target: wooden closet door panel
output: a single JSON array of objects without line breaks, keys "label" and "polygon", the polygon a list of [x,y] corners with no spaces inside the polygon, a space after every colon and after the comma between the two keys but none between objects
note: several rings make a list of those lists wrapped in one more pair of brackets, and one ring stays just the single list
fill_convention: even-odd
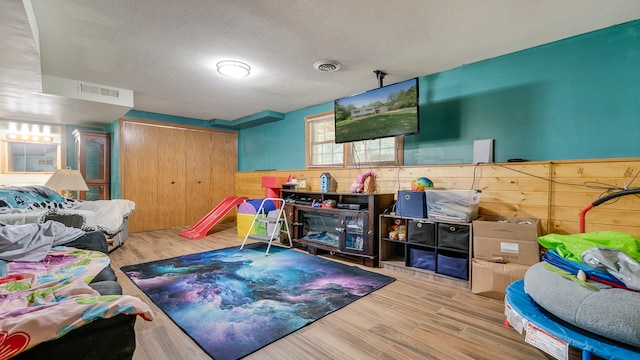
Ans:
[{"label": "wooden closet door panel", "polygon": [[188,131],[186,153],[186,181],[187,185],[185,193],[186,207],[186,219],[188,224],[192,225],[196,223],[210,212],[218,203],[214,199],[214,188],[211,175],[213,168],[214,157],[225,156],[214,152],[214,138],[211,132],[195,130]]},{"label": "wooden closet door panel", "polygon": [[[192,226],[205,216],[224,198],[234,194],[234,177],[237,167],[237,134],[233,132],[200,130],[195,128],[183,128],[148,122],[123,119],[121,139],[121,173],[123,197],[136,202],[136,210],[130,221],[130,231],[143,231],[175,227]],[[235,212],[231,211],[224,220],[235,221]]]},{"label": "wooden closet door panel", "polygon": [[159,192],[156,177],[158,170],[158,163],[155,159],[157,135],[153,126],[126,121],[122,123],[121,140],[121,163],[122,197],[135,202],[136,208],[129,220],[129,231],[135,232],[161,228],[160,221],[155,211]]},{"label": "wooden closet door panel", "polygon": [[185,202],[184,198],[185,184],[184,176],[185,172],[185,130],[158,125],[130,122],[124,121],[121,137],[123,153],[123,197],[136,202],[136,209],[130,220],[130,232],[136,232],[185,226]]},{"label": "wooden closet door panel", "polygon": [[185,197],[186,183],[186,179],[185,175],[186,167],[185,163],[186,157],[186,130],[175,128],[158,126],[156,129],[157,133],[156,150],[155,158],[158,164],[158,171],[155,176],[158,187],[157,200],[155,205],[162,229],[188,225],[185,217],[186,201]]},{"label": "wooden closet door panel", "polygon": [[[213,159],[211,175],[211,180],[213,184],[213,196],[216,203],[222,200],[226,197],[234,194],[235,188],[234,179],[234,175],[237,169],[237,143],[235,134],[221,133],[214,134],[213,149],[213,153],[217,155]],[[232,211],[225,216],[224,221],[235,221],[236,212]]]}]

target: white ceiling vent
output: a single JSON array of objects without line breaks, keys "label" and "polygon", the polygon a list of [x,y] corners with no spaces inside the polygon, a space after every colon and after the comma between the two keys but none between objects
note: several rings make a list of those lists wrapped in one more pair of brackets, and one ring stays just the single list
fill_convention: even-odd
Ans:
[{"label": "white ceiling vent", "polygon": [[45,75],[42,75],[43,88],[43,92],[46,93],[60,96],[109,104],[129,107],[133,108],[133,91],[131,90],[117,88],[74,80]]},{"label": "white ceiling vent", "polygon": [[96,86],[84,83],[79,83],[79,91],[82,93],[94,94],[104,96],[108,96],[118,98],[119,96],[119,90]]},{"label": "white ceiling vent", "polygon": [[322,72],[332,72],[336,71],[340,69],[341,65],[339,62],[332,60],[320,60],[322,61],[318,61],[313,65],[316,70]]}]

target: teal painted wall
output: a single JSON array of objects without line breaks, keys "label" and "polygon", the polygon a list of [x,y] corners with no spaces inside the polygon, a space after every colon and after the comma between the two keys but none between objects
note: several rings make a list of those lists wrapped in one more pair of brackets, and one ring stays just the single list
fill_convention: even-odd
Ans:
[{"label": "teal painted wall", "polygon": [[637,139],[640,131],[640,21],[636,21],[454,69],[449,71],[424,77],[420,85],[425,103],[422,107],[421,134],[405,138],[405,164],[468,163],[473,159],[473,139],[495,138],[495,160],[501,162],[514,158],[546,160],[632,157],[640,155]]},{"label": "teal painted wall", "polygon": [[280,170],[293,169],[304,169],[306,165],[305,146],[305,117],[311,115],[333,111],[333,102],[310,107],[288,113],[283,120],[240,130],[238,136],[238,167],[239,171],[254,170],[265,170],[276,169]]},{"label": "teal painted wall", "polygon": [[[420,77],[420,134],[405,137],[404,164],[411,165],[471,163],[473,159],[473,139],[494,139],[495,162],[503,162],[511,158],[523,158],[529,160],[549,160],[636,157],[640,154],[640,27],[639,20],[438,73]],[[300,169],[305,167],[304,117],[332,110],[332,102],[288,113],[284,120],[239,131],[239,171],[269,169]]]}]

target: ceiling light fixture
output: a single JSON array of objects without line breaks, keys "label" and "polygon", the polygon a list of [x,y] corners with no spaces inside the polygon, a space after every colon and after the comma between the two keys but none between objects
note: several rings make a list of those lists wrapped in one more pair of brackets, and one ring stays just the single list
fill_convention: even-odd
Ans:
[{"label": "ceiling light fixture", "polygon": [[249,65],[245,63],[239,61],[233,60],[225,60],[217,63],[216,67],[218,72],[223,75],[229,77],[237,78],[246,77],[250,74],[251,69]]}]

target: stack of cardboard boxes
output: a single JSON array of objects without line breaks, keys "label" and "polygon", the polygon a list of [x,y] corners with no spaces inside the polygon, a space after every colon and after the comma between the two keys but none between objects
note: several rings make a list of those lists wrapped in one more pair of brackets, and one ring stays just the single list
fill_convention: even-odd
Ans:
[{"label": "stack of cardboard boxes", "polygon": [[504,299],[506,287],[514,281],[523,278],[526,271],[530,266],[540,261],[540,247],[537,239],[540,234],[540,220],[533,218],[515,218],[491,216],[483,216],[473,222],[473,248],[472,271],[472,293],[500,300]]}]

